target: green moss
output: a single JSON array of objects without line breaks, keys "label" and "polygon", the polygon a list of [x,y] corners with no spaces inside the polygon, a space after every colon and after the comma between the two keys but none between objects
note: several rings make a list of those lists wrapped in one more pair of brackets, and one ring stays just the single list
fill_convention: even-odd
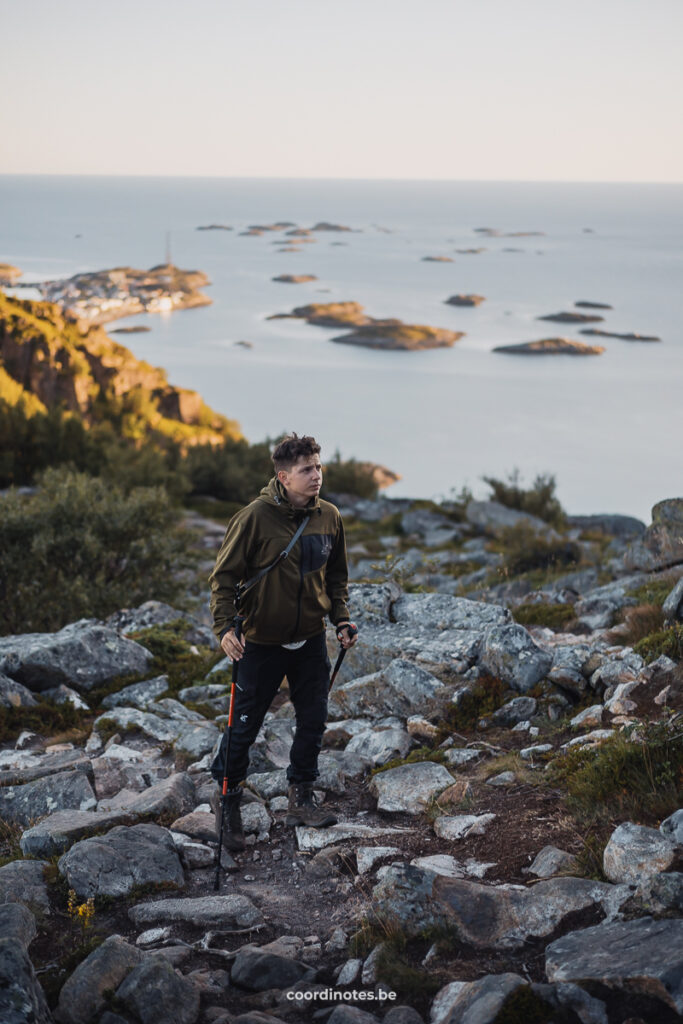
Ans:
[{"label": "green moss", "polygon": [[71,703],[57,705],[45,700],[41,700],[37,694],[38,704],[32,707],[17,707],[7,708],[0,705],[0,742],[8,742],[17,738],[23,730],[28,730],[44,736],[51,736],[76,729],[87,730],[93,719],[93,713],[75,708]]},{"label": "green moss", "polygon": [[574,606],[566,604],[551,604],[529,603],[520,605],[513,609],[513,616],[516,622],[525,625],[535,625],[544,626],[562,632],[575,617]]},{"label": "green moss", "polygon": [[400,1001],[432,997],[443,987],[443,980],[436,976],[427,969],[416,968],[410,961],[408,956],[403,955],[390,946],[385,946],[378,957],[377,966],[377,977],[396,993]]},{"label": "green moss", "polygon": [[659,656],[664,655],[676,661],[681,661],[683,657],[683,625],[676,624],[668,628],[657,631],[636,642],[633,649],[638,654],[642,656],[647,663],[656,660]]}]

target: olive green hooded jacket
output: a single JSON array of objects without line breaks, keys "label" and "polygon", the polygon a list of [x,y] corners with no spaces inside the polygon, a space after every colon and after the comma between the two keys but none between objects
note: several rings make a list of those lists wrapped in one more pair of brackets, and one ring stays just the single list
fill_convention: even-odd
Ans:
[{"label": "olive green hooded jacket", "polygon": [[210,581],[212,591],[210,604],[214,622],[214,630],[219,639],[232,627],[235,614],[234,595],[236,584],[247,581],[275,560],[287,546],[304,517],[310,514],[310,520],[291,552],[245,595],[240,612],[245,618],[243,629],[246,639],[261,644],[284,644],[308,639],[324,631],[326,615],[334,625],[348,619],[348,571],[343,523],[338,509],[329,502],[316,498],[304,509],[294,508],[281,485],[275,476],[255,500],[235,515],[229,523]]}]

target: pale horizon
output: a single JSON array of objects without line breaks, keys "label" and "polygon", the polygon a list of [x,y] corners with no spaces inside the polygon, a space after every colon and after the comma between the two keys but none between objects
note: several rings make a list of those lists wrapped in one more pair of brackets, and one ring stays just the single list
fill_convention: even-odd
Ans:
[{"label": "pale horizon", "polygon": [[231,0],[196,0],[191,8],[177,0],[144,4],[122,0],[114,7],[93,5],[81,0],[26,0],[20,5],[2,2],[5,48],[0,76],[6,98],[0,117],[5,144],[0,160],[0,174],[275,179],[679,184],[683,182],[683,138],[679,130],[683,72],[678,50],[683,31],[683,5],[676,0],[602,0],[577,0],[570,8],[531,0],[347,0],[343,12],[318,0],[254,0],[246,7]]}]

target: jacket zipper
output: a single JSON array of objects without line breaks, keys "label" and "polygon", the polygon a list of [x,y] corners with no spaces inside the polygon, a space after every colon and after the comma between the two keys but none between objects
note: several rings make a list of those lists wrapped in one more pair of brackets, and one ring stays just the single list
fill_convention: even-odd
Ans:
[{"label": "jacket zipper", "polygon": [[300,577],[298,594],[297,599],[297,613],[294,630],[291,638],[291,642],[294,642],[299,629],[301,614],[304,578],[303,567],[303,559],[300,553],[299,573]]}]

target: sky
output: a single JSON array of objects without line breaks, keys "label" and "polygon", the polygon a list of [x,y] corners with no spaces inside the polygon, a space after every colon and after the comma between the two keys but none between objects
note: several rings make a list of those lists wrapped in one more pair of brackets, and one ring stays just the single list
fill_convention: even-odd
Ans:
[{"label": "sky", "polygon": [[683,182],[683,134],[681,130],[683,7],[681,0],[277,0],[20,0],[0,0],[3,43],[0,173],[479,180]]}]

